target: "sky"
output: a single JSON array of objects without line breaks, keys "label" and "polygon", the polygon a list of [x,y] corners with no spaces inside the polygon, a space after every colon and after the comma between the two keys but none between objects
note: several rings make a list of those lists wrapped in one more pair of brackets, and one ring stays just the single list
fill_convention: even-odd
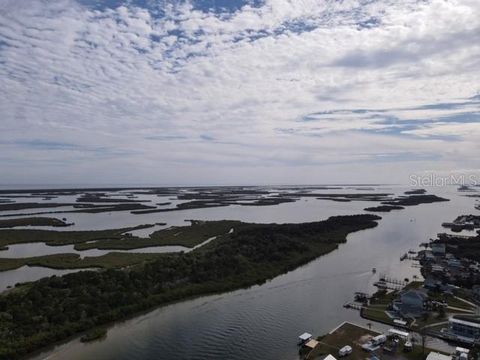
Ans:
[{"label": "sky", "polygon": [[479,174],[480,126],[480,0],[201,0],[183,1],[153,0],[0,0],[0,184],[133,184],[182,185],[378,183],[408,183],[413,174]]}]

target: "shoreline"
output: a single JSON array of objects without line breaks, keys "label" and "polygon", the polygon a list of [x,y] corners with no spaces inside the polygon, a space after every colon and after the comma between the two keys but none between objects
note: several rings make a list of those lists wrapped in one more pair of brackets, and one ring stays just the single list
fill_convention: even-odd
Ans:
[{"label": "shoreline", "polygon": [[[113,321],[104,321],[99,318],[91,324],[97,326],[108,323],[112,324],[117,321],[121,321],[138,316],[139,314],[151,311],[169,304],[179,302],[198,297],[223,293],[246,288],[261,284],[305,265],[316,259],[337,249],[339,244],[347,242],[347,235],[357,231],[369,229],[378,226],[377,221],[381,219],[377,216],[367,215],[334,217],[322,222],[300,224],[276,225],[272,226],[279,231],[286,231],[290,226],[294,229],[301,229],[318,226],[326,227],[324,231],[328,231],[323,235],[328,238],[333,236],[336,240],[327,246],[320,244],[310,243],[312,254],[304,251],[300,257],[291,258],[286,251],[286,260],[274,266],[262,262],[256,265],[257,269],[252,273],[248,272],[234,275],[227,274],[220,280],[212,282],[208,281],[197,284],[193,284],[188,288],[180,288],[164,293],[157,294],[147,298],[142,302],[133,303],[116,315],[109,313],[102,314],[105,320],[111,317],[116,317]],[[201,248],[190,256],[207,256],[221,244],[215,242],[215,245],[210,244],[205,249]],[[244,236],[249,233],[256,234],[260,231],[264,231],[273,225],[257,226],[249,228]],[[72,330],[76,336],[83,333],[90,328],[77,323]],[[328,230],[336,221],[345,222],[343,232]],[[66,275],[73,280],[77,273]],[[45,339],[51,336],[45,333]],[[9,358],[14,358],[13,354],[9,354]],[[101,272],[106,277],[108,272]],[[229,238],[223,242],[233,241]],[[29,353],[24,356],[33,357]],[[75,339],[70,336],[66,339]],[[42,345],[39,349],[46,348]]]}]

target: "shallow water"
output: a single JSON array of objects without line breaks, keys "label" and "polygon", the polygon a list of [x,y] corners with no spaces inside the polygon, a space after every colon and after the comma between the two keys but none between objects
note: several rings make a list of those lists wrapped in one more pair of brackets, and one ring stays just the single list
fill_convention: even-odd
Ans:
[{"label": "shallow water", "polygon": [[63,254],[70,253],[79,254],[81,258],[88,256],[101,256],[113,251],[118,252],[152,253],[161,253],[174,252],[187,251],[190,249],[182,246],[155,246],[142,248],[131,250],[107,250],[91,249],[79,251],[75,250],[73,245],[51,246],[41,243],[26,243],[24,244],[20,244],[8,245],[8,250],[0,251],[0,257],[7,258],[19,258],[57,254]]},{"label": "shallow water", "polygon": [[[39,355],[34,359],[62,359],[81,360],[88,359],[111,360],[194,359],[282,359],[289,360],[297,358],[296,340],[298,335],[306,331],[316,335],[324,334],[343,321],[349,320],[362,324],[366,323],[355,311],[344,309],[341,304],[352,300],[354,291],[374,292],[373,284],[381,273],[401,280],[407,277],[420,276],[418,268],[413,268],[410,261],[400,262],[399,257],[411,248],[417,250],[419,244],[446,230],[441,227],[441,222],[450,221],[460,214],[480,214],[473,206],[475,199],[460,196],[453,187],[430,190],[453,200],[447,203],[425,204],[383,214],[378,227],[350,234],[347,243],[341,245],[339,249],[304,266],[261,285],[224,294],[204,297],[167,306],[112,327],[104,341],[87,344],[74,341]],[[161,220],[173,224],[181,223],[186,219],[233,219],[257,222],[298,222],[320,220],[331,215],[361,213],[363,208],[372,203],[354,202],[341,203],[309,199],[308,201],[264,207],[243,207],[237,206],[160,214]],[[131,220],[131,216],[116,214],[110,224]],[[86,225],[88,217],[82,215],[81,227]],[[391,188],[398,192],[406,189]],[[377,274],[371,273],[375,266]]]},{"label": "shallow water", "polygon": [[[13,270],[2,272],[0,272],[0,291],[6,290],[9,286],[13,287],[15,284],[30,281],[34,281],[42,278],[47,277],[54,275],[60,276],[69,273],[81,271],[82,270],[58,270],[41,267],[35,267],[23,266],[23,267]],[[81,269],[84,271],[90,269]]]}]

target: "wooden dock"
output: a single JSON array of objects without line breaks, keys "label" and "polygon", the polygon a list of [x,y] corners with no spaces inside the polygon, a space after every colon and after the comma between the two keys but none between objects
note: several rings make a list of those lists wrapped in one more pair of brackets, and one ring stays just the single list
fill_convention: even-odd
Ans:
[{"label": "wooden dock", "polygon": [[408,281],[403,280],[399,280],[385,275],[386,274],[382,274],[381,276],[380,274],[379,280],[380,282],[384,282],[388,284],[392,284],[392,285],[404,287],[404,286],[408,285]]},{"label": "wooden dock", "polygon": [[419,260],[418,256],[416,253],[415,255],[407,253],[405,253],[400,257],[400,261],[409,260]]},{"label": "wooden dock", "polygon": [[349,309],[356,310],[360,311],[362,309],[363,305],[359,303],[355,302],[348,302],[344,304],[343,307]]}]

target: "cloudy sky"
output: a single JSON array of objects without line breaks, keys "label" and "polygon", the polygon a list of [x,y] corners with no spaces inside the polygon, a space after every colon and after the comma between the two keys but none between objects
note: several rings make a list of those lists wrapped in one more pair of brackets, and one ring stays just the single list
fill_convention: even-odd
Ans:
[{"label": "cloudy sky", "polygon": [[423,172],[475,171],[479,168],[480,118],[480,0],[194,0],[190,1],[144,0],[130,1],[112,0],[0,0],[0,184],[209,184],[378,183],[383,182],[408,183],[409,174]]}]

